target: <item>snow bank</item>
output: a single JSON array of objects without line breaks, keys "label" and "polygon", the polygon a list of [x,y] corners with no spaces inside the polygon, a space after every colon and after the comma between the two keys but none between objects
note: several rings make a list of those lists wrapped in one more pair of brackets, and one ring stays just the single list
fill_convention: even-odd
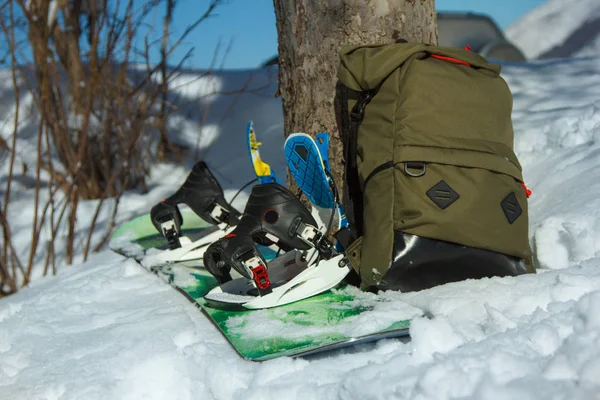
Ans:
[{"label": "snow bank", "polygon": [[[259,364],[241,360],[199,311],[178,293],[131,261],[106,251],[94,256],[84,265],[61,269],[58,277],[35,281],[32,287],[0,301],[0,398],[12,399],[320,399],[329,398],[352,399],[600,399],[600,203],[600,103],[600,58],[506,65],[503,72],[515,94],[516,149],[524,167],[527,183],[534,193],[530,200],[531,234],[542,267],[536,275],[460,282],[416,293],[383,293],[387,304],[373,320],[384,318],[390,311],[418,307],[431,317],[416,319],[411,327],[412,341],[387,340],[304,359],[279,359]],[[247,119],[264,118],[256,127],[270,147],[264,153],[281,169],[280,103],[268,100],[235,109],[240,115],[226,121],[207,153],[231,189],[243,182],[251,172],[238,168],[246,158],[242,133]],[[176,187],[186,174],[186,167],[160,166],[153,171],[153,188],[148,196],[129,195],[121,219],[136,211],[146,211],[153,202]]]},{"label": "snow bank", "polygon": [[506,30],[506,35],[508,39],[516,44],[525,53],[528,58],[532,59],[542,56],[546,58],[565,57],[576,55],[600,55],[600,3],[596,0],[548,0],[547,2],[536,8],[521,18]]},{"label": "snow bank", "polygon": [[524,175],[529,187],[534,193],[530,199],[531,231],[534,249],[543,268],[558,269],[576,265],[581,261],[600,256],[600,182],[597,178],[600,174],[600,58],[576,60],[562,60],[526,65],[505,67],[505,76],[515,95],[514,111],[515,147],[524,169]]}]

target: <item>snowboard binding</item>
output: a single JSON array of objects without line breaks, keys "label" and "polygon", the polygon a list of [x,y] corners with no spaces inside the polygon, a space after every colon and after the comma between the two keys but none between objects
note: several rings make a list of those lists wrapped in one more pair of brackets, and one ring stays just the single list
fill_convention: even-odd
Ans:
[{"label": "snowboard binding", "polygon": [[167,240],[171,250],[181,248],[181,227],[184,221],[177,205],[183,203],[192,209],[198,216],[209,224],[222,226],[225,230],[227,226],[235,226],[239,221],[240,213],[225,200],[223,191],[217,180],[212,174],[204,161],[196,163],[186,180],[177,192],[162,201],[151,209],[151,219],[154,226]]},{"label": "snowboard binding", "polygon": [[[172,196],[154,207],[151,213],[152,224],[167,239],[170,249],[145,255],[142,264],[147,266],[159,264],[193,261],[200,261],[198,268],[203,268],[202,261],[205,251],[209,245],[222,238],[232,231],[239,221],[241,214],[225,201],[221,187],[208,169],[205,163],[201,162],[195,165],[193,170],[180,190]],[[267,163],[262,160],[258,148],[261,144],[257,140],[253,127],[253,122],[248,122],[247,133],[248,147],[257,180],[261,183],[279,182],[275,174]],[[213,226],[203,230],[199,235],[190,231],[182,230],[183,218],[176,205],[181,202],[186,203],[199,217]],[[277,256],[272,248],[260,247],[261,254],[269,260]],[[270,242],[265,239],[264,243]]]},{"label": "snowboard binding", "polygon": [[[263,308],[281,305],[317,294],[338,284],[348,272],[342,255],[333,256],[333,245],[327,238],[323,223],[305,207],[303,203],[281,185],[273,183],[254,186],[240,222],[233,231],[207,248],[204,255],[204,266],[221,284],[204,298],[215,307],[229,307],[239,305],[245,308]],[[256,246],[257,244],[276,246],[287,253],[267,263]],[[232,280],[232,270],[242,277]]]}]

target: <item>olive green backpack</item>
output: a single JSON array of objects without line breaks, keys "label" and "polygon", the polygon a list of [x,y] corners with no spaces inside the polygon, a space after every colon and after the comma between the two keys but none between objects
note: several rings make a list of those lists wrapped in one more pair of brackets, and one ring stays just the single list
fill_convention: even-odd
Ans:
[{"label": "olive green backpack", "polygon": [[500,75],[500,67],[467,50],[412,43],[397,43],[388,45],[347,46],[341,50],[338,75],[342,104],[342,136],[345,147],[346,163],[344,204],[349,215],[351,236],[337,235],[346,242],[347,254],[354,269],[358,273],[363,289],[418,290],[452,281],[490,276],[517,275],[533,271],[528,235],[528,191],[523,183],[522,168],[513,150],[512,95],[507,84]]}]

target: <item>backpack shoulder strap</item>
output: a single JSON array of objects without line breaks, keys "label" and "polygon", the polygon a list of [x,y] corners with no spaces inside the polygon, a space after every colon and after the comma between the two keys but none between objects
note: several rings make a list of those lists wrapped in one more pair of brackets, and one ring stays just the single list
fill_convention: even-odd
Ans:
[{"label": "backpack shoulder strap", "polygon": [[[357,140],[359,127],[363,119],[366,106],[377,92],[377,89],[369,91],[355,91],[340,83],[341,90],[342,140],[344,147],[345,169],[345,183],[343,193],[343,204],[348,220],[350,233],[346,232],[339,232],[335,235],[345,248],[362,235],[363,229],[363,223],[362,219],[363,211],[363,205],[362,190],[359,179],[356,157],[357,153]],[[357,101],[351,111],[348,110],[349,99]]]}]

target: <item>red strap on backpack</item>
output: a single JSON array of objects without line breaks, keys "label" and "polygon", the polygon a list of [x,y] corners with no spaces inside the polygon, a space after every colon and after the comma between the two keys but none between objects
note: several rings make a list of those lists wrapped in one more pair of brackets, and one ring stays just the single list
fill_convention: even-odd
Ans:
[{"label": "red strap on backpack", "polygon": [[470,64],[466,62],[455,58],[435,54],[431,54],[431,57],[442,60],[458,64],[464,65],[468,67],[472,67],[471,66]]},{"label": "red strap on backpack", "polygon": [[[431,57],[442,60],[458,64],[464,65],[468,67],[472,66],[468,63],[462,60],[450,57],[435,54],[431,54]],[[470,51],[471,51],[471,47],[470,46],[466,46],[463,50]]]}]

